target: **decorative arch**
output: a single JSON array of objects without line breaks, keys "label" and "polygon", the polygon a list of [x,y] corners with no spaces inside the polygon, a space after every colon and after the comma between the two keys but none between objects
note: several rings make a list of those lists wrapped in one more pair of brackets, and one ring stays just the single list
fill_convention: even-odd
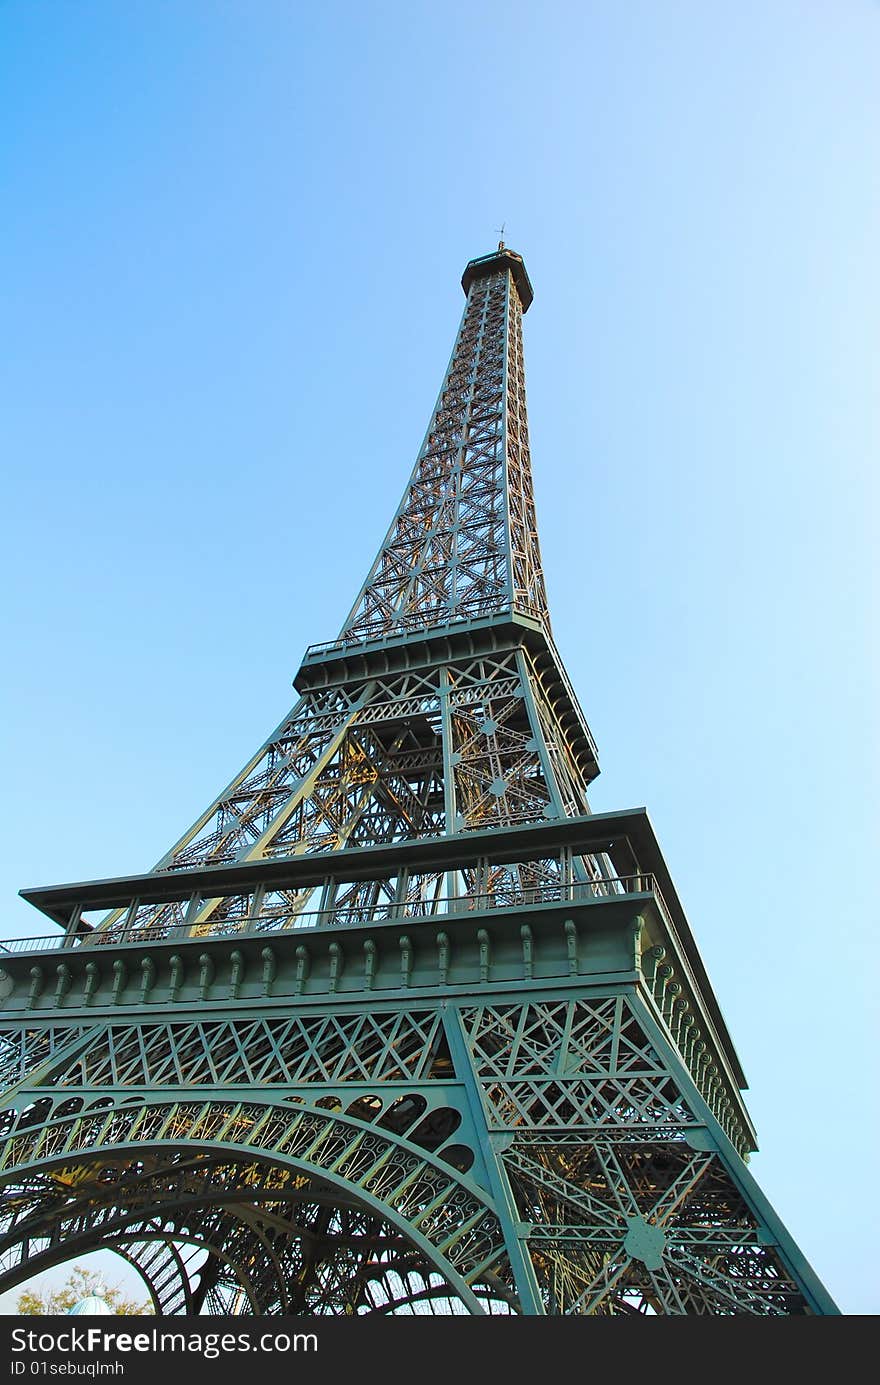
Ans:
[{"label": "decorative arch", "polygon": [[[241,1284],[251,1311],[290,1312],[283,1281],[295,1258],[289,1251],[298,1238],[299,1271],[308,1261],[330,1300],[342,1302],[349,1281],[364,1284],[384,1272],[421,1277],[422,1288],[385,1305],[364,1298],[359,1311],[404,1311],[404,1305],[436,1297],[439,1280],[464,1313],[511,1312],[515,1299],[500,1223],[486,1195],[465,1173],[398,1135],[341,1113],[300,1104],[213,1096],[203,1101],[163,1097],[57,1115],[61,1098],[35,1122],[33,1110],[6,1114],[7,1132],[0,1143],[0,1290],[49,1265],[69,1258],[72,1244],[88,1250],[128,1243],[129,1257],[140,1269],[161,1241],[172,1246],[197,1239]],[[284,1242],[283,1253],[275,1255],[274,1289],[254,1290],[244,1262],[274,1263],[265,1251],[274,1235]],[[185,1224],[185,1213],[198,1207],[199,1236]],[[23,1267],[20,1246],[35,1246]],[[205,1208],[214,1210],[214,1240]],[[155,1303],[162,1309],[162,1298],[150,1283]],[[162,1270],[175,1269],[170,1251]],[[292,1311],[310,1311],[300,1303]]]}]

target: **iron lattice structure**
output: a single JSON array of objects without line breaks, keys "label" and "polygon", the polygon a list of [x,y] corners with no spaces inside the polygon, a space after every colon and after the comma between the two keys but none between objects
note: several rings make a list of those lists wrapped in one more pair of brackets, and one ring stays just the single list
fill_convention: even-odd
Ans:
[{"label": "iron lattice structure", "polygon": [[309,648],[294,683],[300,698],[280,727],[151,872],[22,893],[61,928],[54,936],[8,942],[1,959],[3,1105],[0,1141],[0,1291],[78,1254],[108,1246],[138,1267],[159,1314],[829,1314],[838,1311],[747,1171],[755,1136],[741,1095],[746,1082],[646,812],[590,813],[586,790],[598,771],[595,746],[552,639],[535,519],[523,374],[522,319],[533,293],[521,258],[503,247],[465,268],[466,307],[442,388],[401,505],[337,641]]}]

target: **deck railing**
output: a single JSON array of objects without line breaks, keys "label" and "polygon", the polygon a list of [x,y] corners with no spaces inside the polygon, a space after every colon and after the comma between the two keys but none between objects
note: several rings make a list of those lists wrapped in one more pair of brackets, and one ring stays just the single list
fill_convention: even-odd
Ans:
[{"label": "deck railing", "polygon": [[642,873],[574,882],[555,881],[524,888],[511,888],[439,898],[417,898],[363,903],[343,901],[324,909],[291,908],[282,910],[274,906],[256,913],[222,918],[215,915],[193,925],[176,920],[138,925],[137,920],[115,923],[105,930],[98,927],[69,937],[62,933],[9,939],[0,944],[0,955],[127,943],[138,943],[194,937],[223,937],[261,934],[325,927],[354,927],[401,920],[424,921],[477,912],[487,912],[550,904],[596,902],[629,895],[652,894],[668,924],[672,921],[653,874]]}]

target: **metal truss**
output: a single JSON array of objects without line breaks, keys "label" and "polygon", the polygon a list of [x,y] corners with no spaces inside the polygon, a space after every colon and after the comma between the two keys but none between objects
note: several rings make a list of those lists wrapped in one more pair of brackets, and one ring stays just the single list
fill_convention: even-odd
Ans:
[{"label": "metal truss", "polygon": [[549,623],[537,532],[531,476],[522,345],[522,303],[508,258],[498,256],[490,274],[473,279],[450,364],[409,484],[377,558],[339,636],[344,642],[375,638],[515,610]]},{"label": "metal truss", "polygon": [[314,649],[312,660],[346,650],[452,630],[469,631],[476,621],[506,627],[514,639],[488,641],[484,657],[451,659],[439,650],[394,677],[353,677],[347,666],[331,685],[310,688],[255,756],[157,865],[158,870],[344,848],[360,842],[388,842],[587,812],[586,786],[597,771],[595,748],[552,641],[536,524],[529,447],[522,342],[522,315],[532,296],[519,257],[503,250],[469,274],[467,303],[447,373],[412,475],[385,541],[337,641]]},{"label": "metal truss", "polygon": [[737,1157],[664,1040],[652,1037],[649,1012],[638,999],[612,994],[449,1007],[445,1000],[375,1012],[171,1023],[115,1023],[108,1017],[75,1032],[51,1055],[52,1081],[34,1083],[49,1048],[33,1028],[6,1033],[10,1088],[0,1134],[0,1283],[10,1286],[75,1253],[111,1245],[141,1270],[159,1312],[340,1313],[465,1312],[615,1315],[633,1313],[792,1314],[817,1308]]},{"label": "metal truss", "polygon": [[[52,1080],[62,1085],[154,1088],[164,1084],[195,1088],[205,1084],[280,1085],[319,1082],[370,1082],[391,1083],[438,1080],[448,1077],[449,1057],[438,1011],[429,1009],[316,1014],[303,1016],[201,1019],[172,1023],[156,1023],[143,1018],[129,1024],[105,1023],[67,1030],[67,1050],[58,1053]],[[27,1080],[43,1055],[42,1031],[23,1030],[9,1044],[16,1054],[8,1069],[18,1080]]]},{"label": "metal truss", "polygon": [[[397,1280],[419,1278],[418,1301],[457,1298],[470,1313],[498,1297],[508,1306],[513,1296],[497,1219],[479,1188],[451,1163],[439,1162],[394,1129],[411,1125],[424,1106],[388,1116],[384,1125],[340,1115],[332,1098],[325,1107],[250,1100],[244,1087],[239,1101],[214,1095],[208,1100],[121,1099],[119,1092],[102,1100],[69,1098],[45,1106],[45,1098],[25,1108],[11,1126],[0,1150],[0,1261],[6,1265],[3,1283],[12,1283],[70,1255],[71,1246],[115,1245],[123,1228],[126,1256],[139,1266],[144,1256],[129,1245],[132,1236],[152,1249],[160,1240],[179,1254],[179,1243],[193,1238],[223,1260],[246,1293],[251,1312],[393,1311],[407,1299]],[[260,1255],[272,1289],[258,1294],[246,1276],[255,1235],[266,1235],[283,1228],[288,1246],[284,1266]],[[444,1145],[449,1124],[435,1118],[414,1131],[432,1145]],[[312,1296],[303,1289],[307,1261],[316,1268]],[[396,1278],[390,1298],[377,1289],[387,1274]],[[193,1297],[175,1290],[182,1311],[192,1307]],[[268,1196],[274,1210],[268,1223],[261,1201]],[[218,1166],[211,1153],[219,1146],[226,1155]],[[360,1098],[355,1108],[367,1115],[370,1106]],[[171,1249],[161,1260],[167,1274]],[[293,1309],[295,1284],[301,1288]]]},{"label": "metal truss", "polygon": [[775,1249],[762,1244],[759,1225],[715,1153],[695,1152],[679,1141],[642,1143],[631,1136],[624,1140],[598,1141],[575,1148],[534,1145],[514,1146],[505,1157],[522,1213],[534,1223],[528,1240],[548,1301],[548,1311],[571,1315],[654,1314],[787,1315],[805,1312],[805,1301],[791,1273],[786,1271]]},{"label": "metal truss", "polygon": [[62,1205],[47,1206],[50,1180],[34,1180],[5,1223],[9,1229],[0,1242],[0,1261],[7,1281],[21,1280],[100,1243],[109,1244],[143,1276],[156,1311],[163,1314],[234,1313],[317,1315],[467,1312],[478,1302],[489,1312],[511,1312],[512,1293],[500,1277],[490,1274],[462,1299],[426,1256],[397,1227],[316,1182],[272,1167],[204,1154],[153,1156],[117,1166],[111,1187],[83,1179]]},{"label": "metal truss", "polygon": [[413,840],[452,832],[507,826],[587,811],[586,791],[569,729],[562,723],[545,676],[524,646],[492,650],[477,658],[440,661],[428,668],[307,692],[275,735],[156,868],[167,869],[340,849],[357,844]]},{"label": "metal truss", "polygon": [[294,681],[299,698],[289,715],[151,872],[25,893],[63,932],[0,949],[0,1292],[88,1250],[109,1247],[138,1269],[157,1314],[478,1315],[833,1314],[837,1310],[746,1170],[755,1137],[741,1094],[746,1082],[645,810],[594,815],[587,800],[598,754],[551,635],[535,518],[523,368],[522,319],[533,295],[521,258],[503,247],[465,268],[466,307],[439,396],[400,507],[337,640],[309,648]]}]

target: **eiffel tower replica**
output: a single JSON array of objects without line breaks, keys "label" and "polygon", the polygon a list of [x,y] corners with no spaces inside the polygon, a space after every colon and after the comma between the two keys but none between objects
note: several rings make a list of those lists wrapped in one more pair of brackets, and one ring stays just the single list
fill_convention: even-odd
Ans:
[{"label": "eiffel tower replica", "polygon": [[280,726],[151,872],[21,892],[56,927],[54,935],[8,941],[0,955],[3,1088],[0,1140],[0,1291],[97,1248],[112,1249],[141,1272],[157,1314],[350,1315],[810,1315],[839,1311],[746,1169],[755,1134],[741,1096],[745,1078],[645,810],[591,813],[586,790],[598,772],[596,747],[551,635],[534,510],[523,369],[522,320],[534,297],[522,258],[501,245],[464,269],[466,306],[441,391],[399,509],[337,640],[309,647],[294,681],[299,700]]}]

